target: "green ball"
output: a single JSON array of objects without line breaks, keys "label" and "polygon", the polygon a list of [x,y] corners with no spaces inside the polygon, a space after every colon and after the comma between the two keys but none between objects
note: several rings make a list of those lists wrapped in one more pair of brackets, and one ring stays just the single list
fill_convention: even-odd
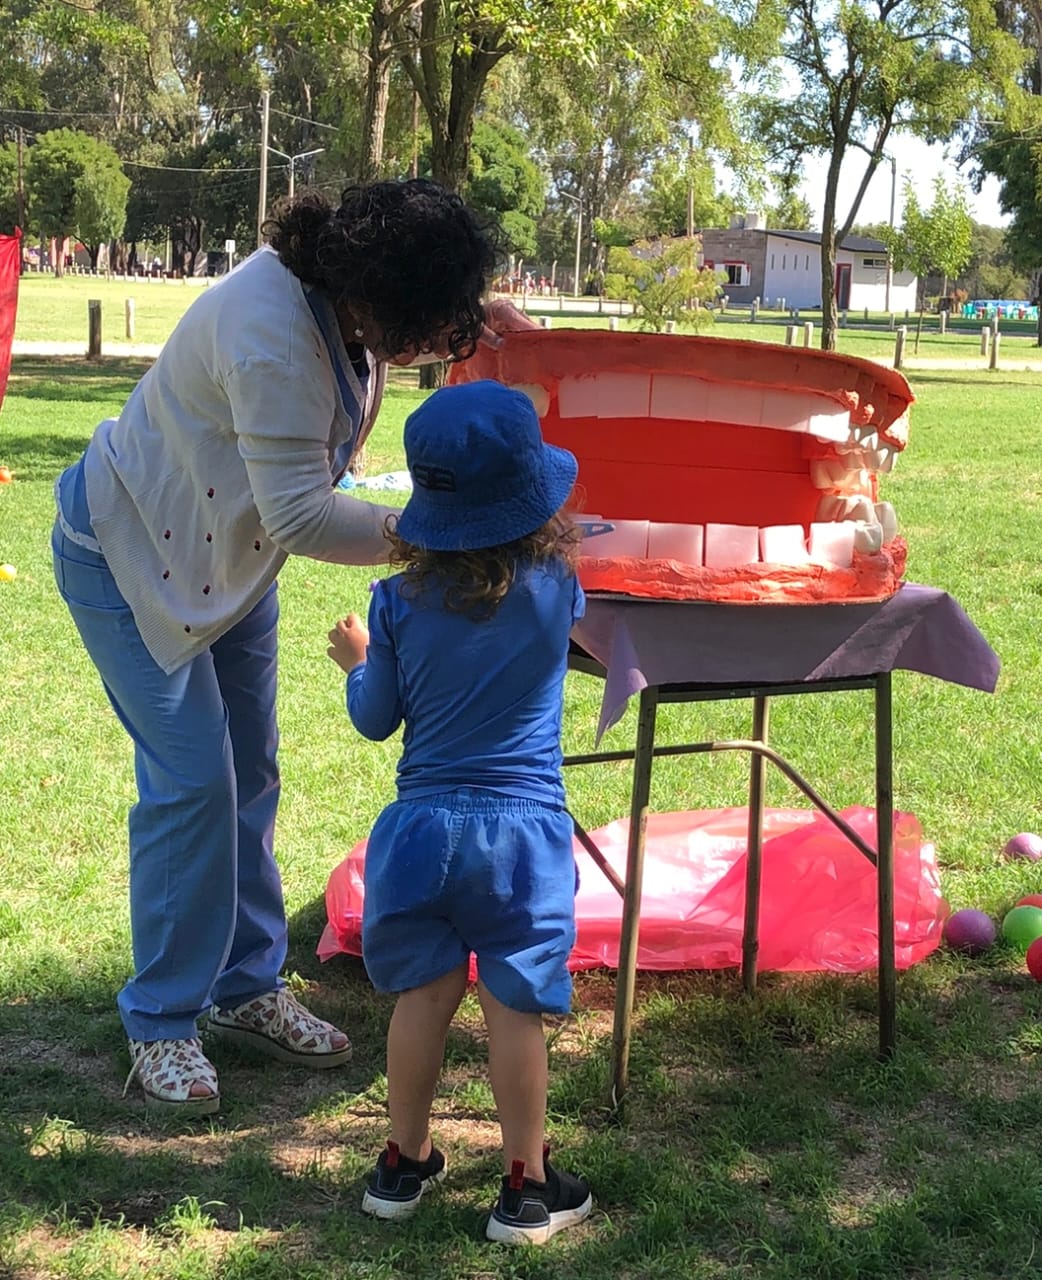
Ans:
[{"label": "green ball", "polygon": [[1035,939],[1042,936],[1042,908],[1031,906],[1017,906],[1010,910],[1005,916],[1002,922],[1002,933],[1004,938],[1024,952]]}]

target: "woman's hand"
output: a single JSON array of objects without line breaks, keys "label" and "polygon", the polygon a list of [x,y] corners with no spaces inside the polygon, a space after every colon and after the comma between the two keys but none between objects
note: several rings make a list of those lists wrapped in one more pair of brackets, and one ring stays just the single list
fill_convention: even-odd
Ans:
[{"label": "woman's hand", "polygon": [[328,634],[329,646],[327,654],[345,673],[349,673],[353,668],[365,662],[369,637],[369,631],[357,613],[350,613],[347,617],[338,621]]},{"label": "woman's hand", "polygon": [[495,349],[501,348],[504,340],[501,335],[514,331],[521,331],[539,328],[538,324],[517,308],[506,298],[497,298],[483,305],[486,321],[480,340],[484,344]]}]

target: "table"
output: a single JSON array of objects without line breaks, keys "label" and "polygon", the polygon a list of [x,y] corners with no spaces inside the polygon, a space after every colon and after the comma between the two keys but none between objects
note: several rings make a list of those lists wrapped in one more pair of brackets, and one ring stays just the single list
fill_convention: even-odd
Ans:
[{"label": "table", "polygon": [[[762,841],[763,792],[767,763],[775,765],[877,866],[879,945],[878,990],[880,1056],[891,1056],[896,1039],[896,975],[894,933],[893,852],[892,671],[903,668],[992,693],[1000,671],[998,657],[955,599],[938,589],[908,583],[886,601],[827,605],[733,605],[590,596],[585,617],[573,630],[569,667],[605,680],[597,740],[621,718],[631,695],[640,699],[634,748],[565,756],[565,766],[634,760],[625,881],[619,879],[578,820],[575,834],[623,898],[612,1051],[612,1102],[620,1112],[627,1088],[646,830],[653,758],[733,749],[750,753],[748,853],[741,975],[746,992],[755,990]],[[856,689],[873,692],[877,849],[872,849],[768,742],[770,698]],[[750,698],[754,704],[750,739],[656,745],[656,717],[659,704]]]}]

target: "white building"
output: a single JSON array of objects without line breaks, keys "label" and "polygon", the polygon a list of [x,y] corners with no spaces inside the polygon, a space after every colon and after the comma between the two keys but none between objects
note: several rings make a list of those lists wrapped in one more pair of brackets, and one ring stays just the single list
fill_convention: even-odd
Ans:
[{"label": "white building", "polygon": [[[771,230],[759,226],[757,214],[732,220],[737,224],[725,229],[705,229],[701,233],[704,263],[727,275],[723,288],[732,303],[742,305],[758,299],[764,307],[772,307],[782,299],[788,309],[821,310],[821,238],[818,232]],[[917,277],[911,272],[893,272],[888,282],[888,258],[885,246],[876,239],[848,236],[837,250],[835,281],[838,310],[904,313],[917,308]]]}]

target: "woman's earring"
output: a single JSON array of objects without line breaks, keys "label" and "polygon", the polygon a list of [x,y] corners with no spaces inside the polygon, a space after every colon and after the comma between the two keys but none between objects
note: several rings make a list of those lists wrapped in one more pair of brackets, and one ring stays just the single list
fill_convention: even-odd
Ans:
[{"label": "woman's earring", "polygon": [[364,335],[364,330],[360,328],[356,328],[354,331],[354,337],[361,339]]}]

